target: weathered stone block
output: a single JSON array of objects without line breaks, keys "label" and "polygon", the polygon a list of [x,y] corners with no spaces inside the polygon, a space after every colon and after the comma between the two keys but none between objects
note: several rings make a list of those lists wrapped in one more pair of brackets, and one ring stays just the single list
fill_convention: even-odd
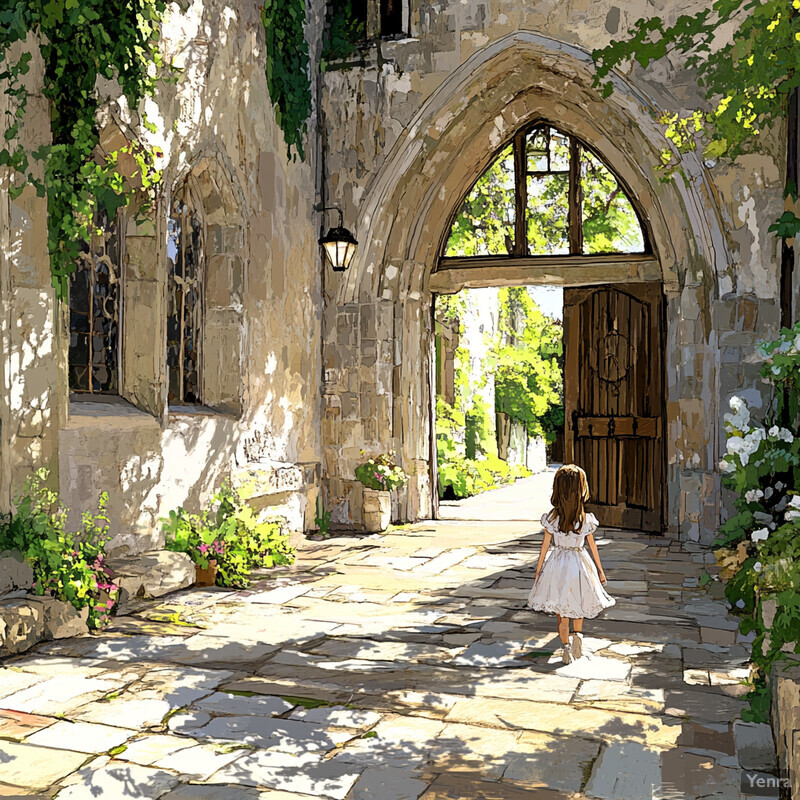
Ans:
[{"label": "weathered stone block", "polygon": [[108,564],[114,575],[114,581],[121,588],[118,613],[125,614],[128,600],[135,597],[154,598],[191,586],[195,579],[194,563],[187,554],[167,551],[155,551],[131,557],[109,560]]},{"label": "weathered stone block", "polygon": [[125,242],[127,259],[126,264],[127,273],[126,280],[129,284],[135,281],[156,281],[159,267],[157,242],[155,236],[127,235]]},{"label": "weathered stone block", "polygon": [[738,330],[745,331],[755,331],[758,314],[758,304],[755,299],[746,297],[739,297],[737,304],[737,315],[736,326]]},{"label": "weathered stone block", "polygon": [[233,471],[231,475],[231,484],[245,500],[279,492],[299,490],[303,483],[302,469],[295,465],[281,463],[275,464],[252,464]]},{"label": "weathered stone block", "polygon": [[24,561],[19,553],[8,551],[0,553],[0,597],[21,589],[26,590],[31,588],[33,581],[33,572],[29,564]]},{"label": "weathered stone block", "polygon": [[743,769],[769,772],[774,770],[776,766],[776,754],[771,725],[738,720],[734,722],[733,731],[737,756]]},{"label": "weathered stone block", "polygon": [[0,655],[14,654],[27,650],[43,638],[44,626],[44,612],[42,606],[29,603],[27,597],[0,602]]},{"label": "weathered stone block", "polygon": [[207,308],[227,308],[231,303],[230,274],[230,258],[224,255],[215,255],[208,258],[206,263],[205,282],[204,289]]},{"label": "weathered stone block", "polygon": [[79,611],[69,603],[47,596],[32,596],[25,599],[31,606],[40,609],[43,623],[42,638],[46,640],[67,638],[84,634],[88,632],[88,627],[87,623],[89,611],[88,606]]}]

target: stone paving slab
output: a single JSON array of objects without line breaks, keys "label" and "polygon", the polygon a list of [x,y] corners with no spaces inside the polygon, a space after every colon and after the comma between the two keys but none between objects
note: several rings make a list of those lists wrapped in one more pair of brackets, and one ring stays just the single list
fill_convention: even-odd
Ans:
[{"label": "stone paving slab", "polygon": [[438,662],[452,659],[461,648],[447,648],[431,644],[385,641],[372,641],[343,637],[329,640],[313,647],[312,653],[326,656],[355,659],[364,659],[369,661],[384,660],[392,662],[399,661],[418,661],[425,660]]},{"label": "stone paving slab", "polygon": [[54,718],[10,710],[0,708],[0,738],[7,739],[21,739],[57,722]]},{"label": "stone paving slab", "polygon": [[147,736],[138,737],[128,741],[126,748],[117,757],[122,760],[129,761],[145,766],[149,766],[175,752],[192,747],[195,743],[190,739],[173,735],[156,734]]},{"label": "stone paving slab", "polygon": [[289,711],[294,707],[279,697],[272,696],[250,697],[232,694],[227,692],[217,692],[194,703],[194,707],[212,713],[231,715],[273,716],[282,714]]},{"label": "stone paving slab", "polygon": [[590,679],[582,682],[573,699],[574,704],[585,704],[608,710],[647,714],[652,713],[663,713],[665,705],[665,693],[663,689],[650,689],[638,687],[626,687],[621,691],[619,681],[610,681],[599,679]]},{"label": "stone paving slab", "polygon": [[2,705],[5,698],[27,689],[44,680],[45,676],[23,672],[10,668],[0,669],[0,705]]},{"label": "stone paving slab", "polygon": [[366,730],[380,721],[381,717],[379,713],[355,709],[349,709],[341,706],[311,708],[299,707],[292,712],[290,718],[310,723],[314,723],[329,727],[339,727],[360,730]]},{"label": "stone paving slab", "polygon": [[232,751],[220,750],[210,745],[196,745],[167,754],[153,764],[154,767],[165,769],[196,780],[206,780],[213,774],[229,764],[241,755],[241,751]]},{"label": "stone paving slab", "polygon": [[64,676],[45,680],[30,687],[3,698],[3,705],[12,710],[50,716],[69,712],[92,700],[99,699],[124,685],[123,682],[111,678],[103,679]]},{"label": "stone paving slab", "polygon": [[200,715],[194,716],[186,714],[181,726],[170,727],[173,731],[187,734],[198,739],[211,739],[223,742],[227,741],[238,742],[260,748],[273,748],[283,752],[299,754],[314,751],[329,751],[352,737],[352,732],[327,731],[315,724],[301,721],[245,716],[224,716],[214,717],[197,726],[191,723],[204,719]]},{"label": "stone paving slab", "polygon": [[586,795],[591,798],[601,798],[605,800],[637,800],[654,797],[656,792],[661,786],[661,765],[659,752],[640,743],[627,741],[611,743],[604,747],[585,788]]},{"label": "stone paving slab", "polygon": [[[190,784],[180,786],[162,796],[161,800],[260,800],[268,795],[250,787]],[[273,796],[271,800],[300,800],[300,796],[293,794],[284,794],[284,797]]]},{"label": "stone paving slab", "polygon": [[292,792],[303,793],[314,797],[335,800],[344,800],[363,771],[347,764],[322,761],[320,757],[313,753],[289,754],[276,751],[262,751],[246,753],[211,777],[211,782],[232,783],[239,785],[281,789]]},{"label": "stone paving slab", "polygon": [[45,729],[34,734],[27,739],[27,743],[40,746],[96,754],[103,753],[120,745],[131,737],[131,731],[109,726],[82,722],[64,721],[59,721]]},{"label": "stone paving slab", "polygon": [[521,701],[481,700],[465,700],[457,702],[445,719],[476,724],[489,724],[566,736],[579,736],[590,730],[592,737],[605,741],[629,741],[644,742],[654,747],[665,748],[674,746],[681,732],[681,723],[677,720],[655,716],[563,705],[556,703],[536,703]]},{"label": "stone paving slab", "polygon": [[65,777],[84,764],[87,759],[86,753],[37,746],[29,744],[5,741],[0,740],[0,766],[2,766],[2,781],[17,786],[37,790],[43,790]]},{"label": "stone paving slab", "polygon": [[421,796],[420,800],[477,800],[534,800],[574,800],[574,794],[539,788],[535,789],[535,794],[528,788],[516,787],[511,783],[485,781],[480,773],[474,774],[447,774],[437,777],[426,792]]},{"label": "stone paving slab", "polygon": [[351,800],[375,800],[379,798],[383,800],[416,800],[428,787],[428,782],[418,779],[416,771],[399,768],[381,766],[367,768],[355,783],[351,792]]},{"label": "stone paving slab", "polygon": [[[248,590],[187,589],[157,601],[131,600],[132,615],[100,635],[50,643],[0,664],[0,786],[18,785],[17,794],[43,790],[61,800],[134,797],[173,800],[495,800],[560,800],[589,797],[645,800],[645,791],[683,800],[739,797],[732,720],[740,716],[749,645],[739,637],[717,580],[700,587],[699,575],[710,567],[704,550],[633,532],[603,532],[598,541],[617,607],[585,623],[584,658],[564,666],[553,617],[524,608],[542,537],[537,524],[454,520],[413,525],[381,536],[333,538],[302,549],[296,566],[263,574]],[[193,628],[161,622],[175,614]]]},{"label": "stone paving slab", "polygon": [[76,781],[65,788],[58,795],[59,800],[95,800],[106,797],[118,799],[137,798],[155,800],[180,783],[179,776],[166,771],[145,767],[134,764],[113,760],[97,769],[85,768],[79,773]]},{"label": "stone paving slab", "polygon": [[508,762],[503,774],[503,780],[519,785],[537,789],[545,787],[566,792],[579,792],[583,787],[585,774],[591,768],[601,749],[601,744],[597,741],[579,738],[560,738],[532,732],[524,732],[519,736],[515,750]]}]

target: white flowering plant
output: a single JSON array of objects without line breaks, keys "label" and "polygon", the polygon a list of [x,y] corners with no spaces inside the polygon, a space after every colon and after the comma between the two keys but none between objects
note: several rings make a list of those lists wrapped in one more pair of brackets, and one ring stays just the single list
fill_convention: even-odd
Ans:
[{"label": "white flowering plant", "polygon": [[717,551],[718,557],[729,562],[735,551],[737,566],[724,591],[730,604],[741,616],[740,631],[744,634],[755,633],[752,654],[754,682],[749,697],[752,706],[746,716],[754,721],[765,721],[768,715],[770,696],[767,678],[772,663],[786,653],[800,653],[800,325],[800,321],[791,329],[784,329],[779,340],[759,345],[758,352],[763,360],[762,376],[775,387],[773,402],[763,420],[754,420],[744,398],[734,396],[730,402],[731,412],[723,416],[727,435],[726,452],[720,464],[724,485],[735,492],[736,513],[721,526],[716,544],[724,549]]},{"label": "white flowering plant", "polygon": [[395,462],[393,453],[374,456],[355,468],[355,477],[367,488],[379,491],[388,491],[403,486],[407,481],[408,476]]}]

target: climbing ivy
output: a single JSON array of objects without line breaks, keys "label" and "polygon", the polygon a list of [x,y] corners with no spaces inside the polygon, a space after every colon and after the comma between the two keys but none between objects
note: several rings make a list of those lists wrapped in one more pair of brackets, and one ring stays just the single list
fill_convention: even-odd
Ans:
[{"label": "climbing ivy", "polygon": [[[129,0],[123,4],[97,0],[18,0],[0,9],[0,78],[11,101],[4,124],[0,164],[14,171],[9,194],[16,198],[27,184],[33,185],[39,195],[48,197],[48,243],[53,284],[62,300],[67,294],[67,278],[74,270],[82,241],[88,240],[98,206],[113,216],[118,208],[129,203],[135,189],[148,189],[161,177],[153,166],[158,152],[135,142],[102,158],[97,156],[99,134],[96,118],[99,100],[95,86],[98,78],[116,79],[133,110],[144,96],[152,93],[161,62],[157,47],[162,17],[166,7],[164,0]],[[29,153],[18,135],[27,108],[28,92],[21,79],[29,72],[33,54],[27,47],[16,61],[8,59],[10,46],[24,41],[41,50],[45,68],[42,92],[51,103],[51,142]],[[119,157],[125,153],[136,166],[127,172],[127,181],[117,170]],[[32,159],[43,164],[43,179],[37,175]]]},{"label": "climbing ivy", "polygon": [[266,74],[270,97],[275,107],[276,120],[283,133],[290,157],[292,146],[301,160],[305,159],[304,144],[312,102],[309,67],[309,48],[305,37],[306,9],[305,0],[265,0],[262,10],[262,20],[266,35]]},{"label": "climbing ivy", "polygon": [[[684,55],[686,68],[694,70],[709,103],[709,110],[694,110],[686,116],[665,112],[660,115],[667,137],[680,153],[701,147],[706,158],[735,157],[752,150],[759,132],[780,122],[785,115],[789,96],[800,84],[800,74],[797,70],[800,29],[799,3],[795,0],[716,0],[692,15],[681,15],[669,26],[659,17],[637,20],[624,38],[594,52],[598,81],[607,97],[613,91],[612,84],[606,80],[613,69],[633,60],[643,67],[670,54]],[[731,33],[720,47],[719,30],[728,27]],[[664,165],[674,166],[673,154],[665,150]]]}]

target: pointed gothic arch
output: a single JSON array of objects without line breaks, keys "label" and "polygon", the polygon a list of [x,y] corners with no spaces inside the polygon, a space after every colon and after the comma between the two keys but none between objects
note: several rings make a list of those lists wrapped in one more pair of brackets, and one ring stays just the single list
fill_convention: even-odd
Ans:
[{"label": "pointed gothic arch", "polygon": [[[697,152],[680,155],[680,174],[666,183],[659,168],[665,140],[648,96],[621,76],[613,76],[615,92],[606,99],[594,85],[592,56],[578,47],[523,30],[496,41],[471,56],[442,82],[403,131],[361,200],[357,217],[365,243],[347,273],[326,278],[326,291],[337,306],[325,332],[331,367],[325,374],[325,395],[353,391],[375,399],[346,417],[332,431],[358,431],[362,442],[357,451],[349,436],[331,436],[323,443],[333,479],[332,496],[344,498],[361,449],[395,450],[412,477],[395,510],[396,518],[413,520],[430,515],[434,502],[429,470],[433,455],[430,438],[431,384],[432,293],[451,293],[467,286],[508,286],[537,283],[582,286],[644,282],[659,283],[665,296],[667,490],[666,527],[693,540],[713,538],[720,511],[719,475],[716,466],[720,426],[717,396],[698,387],[716,384],[719,353],[712,327],[712,306],[728,285],[729,247],[707,172]],[[653,253],[607,254],[605,264],[564,264],[562,255],[518,257],[514,266],[494,255],[470,264],[441,264],[441,257],[454,211],[499,151],[518,131],[543,120],[554,121],[598,154],[629,191],[646,225]],[[701,383],[688,374],[687,357],[692,372],[704,375]]]}]

